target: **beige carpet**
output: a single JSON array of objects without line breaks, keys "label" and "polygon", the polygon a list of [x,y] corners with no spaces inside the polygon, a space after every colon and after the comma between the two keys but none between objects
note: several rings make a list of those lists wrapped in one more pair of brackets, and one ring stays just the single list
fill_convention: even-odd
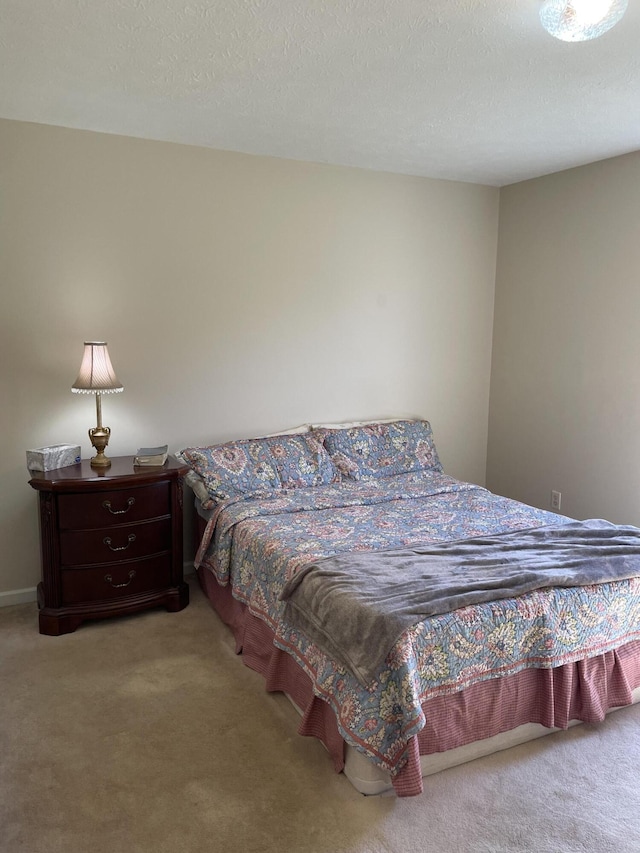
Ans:
[{"label": "beige carpet", "polygon": [[203,851],[290,851],[302,853],[359,853],[548,851],[552,853],[638,853],[640,849],[640,706],[615,712],[602,727],[581,727],[430,777],[423,796],[407,800],[361,797],[342,775],[333,774],[327,754],[317,742],[295,735],[296,714],[284,697],[265,694],[261,678],[243,666],[233,652],[230,636],[193,583],[191,605],[180,614],[154,611],[128,618],[86,624],[73,634],[57,638],[38,635],[35,604],[0,609],[0,853],[199,853]]}]

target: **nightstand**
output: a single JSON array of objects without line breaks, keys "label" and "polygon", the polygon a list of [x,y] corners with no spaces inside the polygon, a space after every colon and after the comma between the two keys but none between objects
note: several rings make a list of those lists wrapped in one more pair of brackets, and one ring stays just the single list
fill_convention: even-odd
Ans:
[{"label": "nightstand", "polygon": [[42,581],[38,587],[39,627],[41,634],[56,635],[72,632],[85,620],[124,615],[152,607],[162,606],[171,611],[179,611],[189,603],[189,589],[183,578],[182,476],[188,470],[171,458],[161,467],[133,467],[133,457],[119,457],[104,471],[91,468],[88,460],[53,471],[33,473],[30,485],[39,492],[42,565]]}]

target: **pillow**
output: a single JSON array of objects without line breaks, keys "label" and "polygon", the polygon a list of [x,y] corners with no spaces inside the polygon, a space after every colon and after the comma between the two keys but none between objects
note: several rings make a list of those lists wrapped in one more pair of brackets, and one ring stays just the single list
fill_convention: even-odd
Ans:
[{"label": "pillow", "polygon": [[[184,481],[192,490],[199,501],[203,504],[209,501],[209,495],[206,484],[200,475],[195,470],[191,469],[185,474]],[[310,429],[310,424],[302,424],[302,425],[278,432],[269,434],[263,437],[279,436],[293,434],[309,433]],[[183,458],[180,451],[175,454],[177,460],[183,463],[189,465],[189,460]]]},{"label": "pillow", "polygon": [[436,451],[430,424],[426,421],[401,420],[389,423],[375,423],[343,429],[325,431],[324,443],[338,471],[344,476],[357,480],[375,478],[421,470],[443,471]]},{"label": "pillow", "polygon": [[282,487],[289,488],[315,486],[340,482],[341,477],[323,444],[325,432],[321,430],[303,435],[292,435],[269,438],[271,453],[275,458],[279,476]]},{"label": "pillow", "polygon": [[212,507],[215,502],[242,495],[250,496],[267,495],[283,488],[313,486],[340,481],[340,476],[323,444],[324,431],[313,434],[294,434],[236,441],[207,447],[186,448],[180,452],[180,457],[201,477],[207,492],[207,500],[202,502],[204,507]]},{"label": "pillow", "polygon": [[310,427],[312,430],[325,429],[329,430],[344,429],[349,429],[355,427],[363,426],[380,423],[384,424],[397,422],[401,420],[419,420],[416,418],[401,418],[397,416],[392,418],[358,421],[349,421],[337,423],[331,423],[311,424]]},{"label": "pillow", "polygon": [[267,434],[264,436],[260,436],[263,438],[278,437],[286,435],[301,434],[305,434],[309,432],[311,428],[309,424],[303,424],[299,426],[277,432]]}]

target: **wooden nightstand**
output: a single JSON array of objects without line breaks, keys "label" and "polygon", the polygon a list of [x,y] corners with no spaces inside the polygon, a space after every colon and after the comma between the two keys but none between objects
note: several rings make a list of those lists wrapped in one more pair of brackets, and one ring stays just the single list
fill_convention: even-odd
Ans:
[{"label": "wooden nightstand", "polygon": [[42,634],[57,635],[74,631],[83,621],[132,613],[146,608],[162,606],[171,611],[182,610],[189,602],[189,589],[183,578],[182,532],[182,475],[188,470],[171,458],[163,467],[133,467],[133,457],[112,458],[112,466],[104,471],[92,469],[88,461],[44,473],[35,472],[29,484],[39,492],[42,563],[42,581],[38,587],[39,629]]}]

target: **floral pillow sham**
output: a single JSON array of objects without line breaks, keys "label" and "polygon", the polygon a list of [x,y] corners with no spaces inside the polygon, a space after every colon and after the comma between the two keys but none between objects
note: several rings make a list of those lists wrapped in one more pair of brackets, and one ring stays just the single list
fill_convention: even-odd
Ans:
[{"label": "floral pillow sham", "polygon": [[441,473],[442,469],[435,446],[431,427],[428,421],[399,420],[391,423],[376,423],[344,429],[326,431],[324,444],[338,470],[343,476],[356,480],[364,480],[423,470],[431,470]]},{"label": "floral pillow sham", "polygon": [[205,447],[193,447],[182,450],[179,455],[201,478],[207,491],[208,500],[202,501],[204,508],[211,508],[216,502],[241,495],[259,495],[268,494],[283,488],[307,487],[339,482],[341,476],[323,445],[324,431],[312,433],[277,436],[236,441]]}]

